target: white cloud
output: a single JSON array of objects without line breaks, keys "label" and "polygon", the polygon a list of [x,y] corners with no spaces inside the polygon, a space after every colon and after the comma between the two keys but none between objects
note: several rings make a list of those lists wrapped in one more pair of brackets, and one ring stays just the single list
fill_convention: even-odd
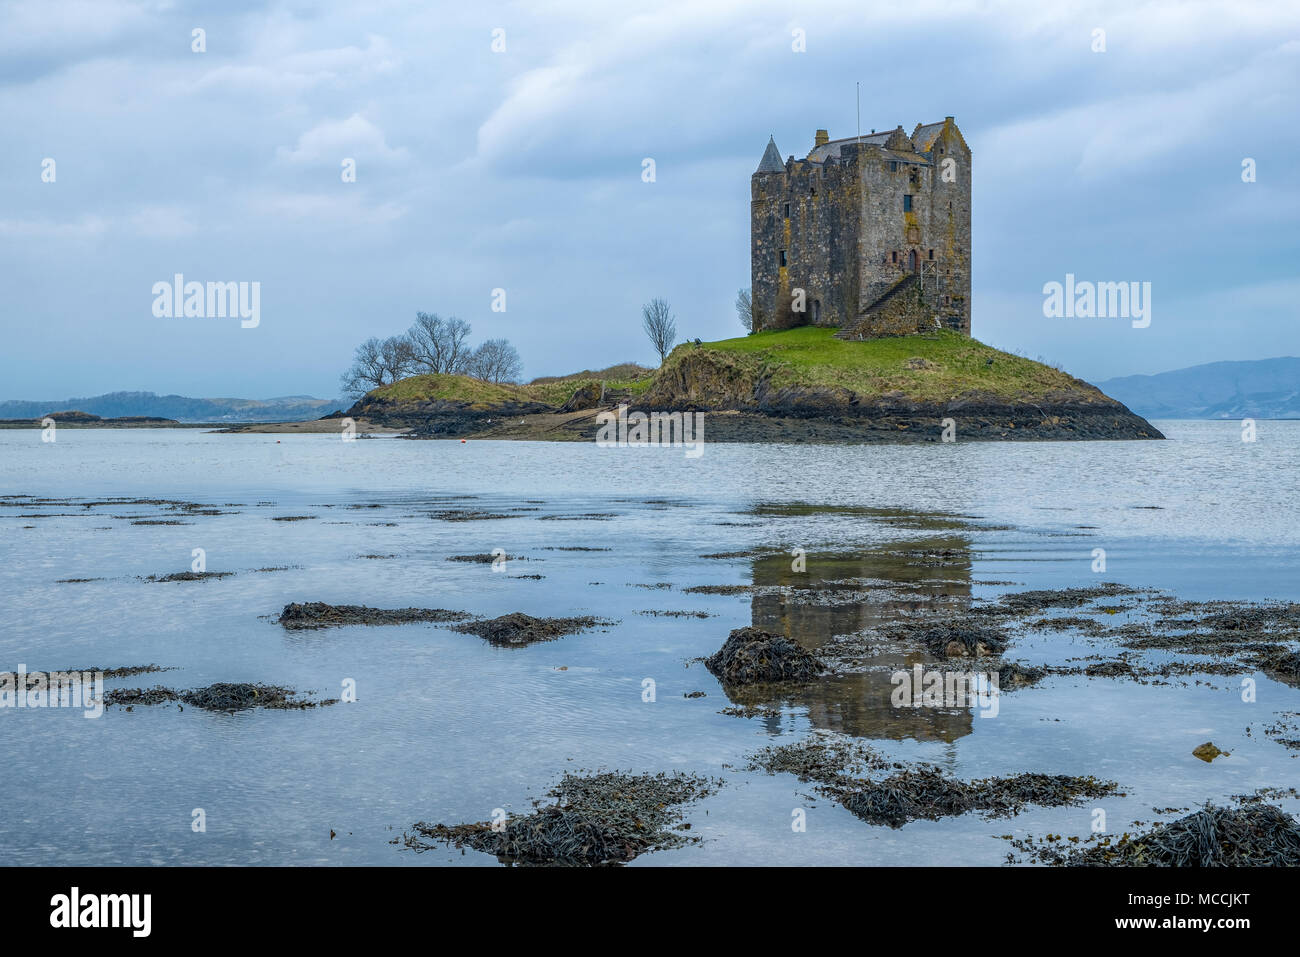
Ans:
[{"label": "white cloud", "polygon": [[[284,41],[271,32],[264,42],[247,51],[233,62],[219,61],[186,87],[198,92],[219,91],[270,96],[299,95],[322,86],[353,87],[374,79],[388,77],[401,67],[401,58],[384,37],[368,35],[366,46],[327,47],[297,51],[284,46]],[[218,56],[215,49],[205,56]]]},{"label": "white cloud", "polygon": [[[1088,179],[1122,176],[1151,169],[1160,161],[1173,159],[1184,150],[1204,151],[1221,145],[1237,131],[1252,124],[1262,131],[1277,120],[1279,107],[1270,92],[1300,86],[1300,44],[1289,42],[1256,57],[1225,75],[1195,76],[1184,86],[1143,91],[1129,90],[1041,116],[1019,119],[982,133],[979,163],[1014,172],[1030,169],[1062,168]],[[1238,139],[1242,151],[1268,144]]]},{"label": "white cloud", "polygon": [[396,201],[372,202],[354,186],[340,184],[337,191],[326,193],[256,192],[242,197],[245,215],[252,218],[278,222],[286,219],[302,223],[318,223],[349,227],[380,226],[395,223],[409,212],[406,206]]},{"label": "white cloud", "polygon": [[39,239],[81,241],[97,239],[109,235],[127,235],[156,239],[174,239],[193,235],[197,230],[186,209],[172,205],[148,205],[128,214],[106,216],[87,214],[72,220],[59,220],[51,218],[18,219],[14,218],[0,220],[0,236],[18,239]]},{"label": "white cloud", "polygon": [[114,40],[130,29],[144,25],[161,4],[132,2],[128,0],[12,0],[0,6],[0,56],[52,55],[82,50]]},{"label": "white cloud", "polygon": [[46,219],[0,219],[0,236],[17,239],[47,239],[81,241],[99,238],[109,231],[110,225],[109,220],[93,215],[85,215],[74,221],[58,221]]},{"label": "white cloud", "polygon": [[193,235],[198,228],[189,220],[189,212],[182,207],[171,205],[154,205],[144,207],[130,216],[127,221],[128,228],[136,234],[147,238],[164,239],[173,239]]},{"label": "white cloud", "polygon": [[387,144],[384,132],[360,114],[354,114],[343,120],[322,122],[302,134],[294,148],[279,147],[276,155],[281,161],[294,164],[340,163],[345,156],[364,162],[387,163],[405,162],[410,156],[404,148],[392,148]]}]

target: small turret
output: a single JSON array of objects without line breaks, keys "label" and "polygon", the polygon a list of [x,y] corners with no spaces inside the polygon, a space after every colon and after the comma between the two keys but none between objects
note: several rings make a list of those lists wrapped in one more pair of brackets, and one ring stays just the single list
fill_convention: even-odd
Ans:
[{"label": "small turret", "polygon": [[782,172],[786,168],[781,160],[780,153],[774,141],[774,137],[770,137],[765,152],[755,173]]}]

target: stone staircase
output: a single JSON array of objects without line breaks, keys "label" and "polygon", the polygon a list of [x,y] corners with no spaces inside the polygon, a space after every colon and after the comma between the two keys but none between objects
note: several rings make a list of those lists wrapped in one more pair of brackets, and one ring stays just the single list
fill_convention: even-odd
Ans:
[{"label": "stone staircase", "polygon": [[[874,330],[880,325],[879,321],[888,313],[915,314],[917,329],[912,331],[921,331],[925,323],[925,307],[921,301],[919,273],[908,273],[892,285],[864,310],[859,313],[853,324],[836,332],[834,337],[845,340],[855,340],[871,338],[882,333]],[[915,301],[915,310],[906,299],[908,295]]]}]

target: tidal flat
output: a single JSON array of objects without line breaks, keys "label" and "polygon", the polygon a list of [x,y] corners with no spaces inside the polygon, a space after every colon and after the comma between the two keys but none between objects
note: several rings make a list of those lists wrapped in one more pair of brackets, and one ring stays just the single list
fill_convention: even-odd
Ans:
[{"label": "tidal flat", "polygon": [[[1159,423],[1169,442],[882,447],[709,446],[697,460],[672,449],[602,449],[584,443],[340,441],[336,435],[220,436],[185,430],[79,430],[43,446],[37,433],[1,432],[0,575],[12,611],[0,636],[0,677],[98,661],[110,705],[95,721],[70,708],[0,708],[0,739],[11,756],[0,842],[10,863],[487,865],[526,864],[1099,864],[1202,860],[1208,830],[1250,834],[1233,860],[1262,863],[1293,860],[1300,763],[1300,505],[1288,483],[1300,465],[1300,423],[1277,423],[1252,447],[1231,423]],[[139,686],[153,670],[166,670],[167,685]],[[204,808],[207,831],[192,831],[192,809]],[[1277,837],[1260,845],[1260,821]]]}]

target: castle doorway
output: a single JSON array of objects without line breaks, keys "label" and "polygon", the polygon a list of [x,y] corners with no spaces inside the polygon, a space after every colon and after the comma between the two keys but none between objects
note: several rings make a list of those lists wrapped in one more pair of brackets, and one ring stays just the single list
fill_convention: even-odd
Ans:
[{"label": "castle doorway", "polygon": [[916,250],[912,249],[909,254],[909,271],[914,273],[918,271],[918,254]]},{"label": "castle doorway", "polygon": [[821,311],[820,300],[814,300],[813,305],[813,324],[820,324],[820,313]]}]

